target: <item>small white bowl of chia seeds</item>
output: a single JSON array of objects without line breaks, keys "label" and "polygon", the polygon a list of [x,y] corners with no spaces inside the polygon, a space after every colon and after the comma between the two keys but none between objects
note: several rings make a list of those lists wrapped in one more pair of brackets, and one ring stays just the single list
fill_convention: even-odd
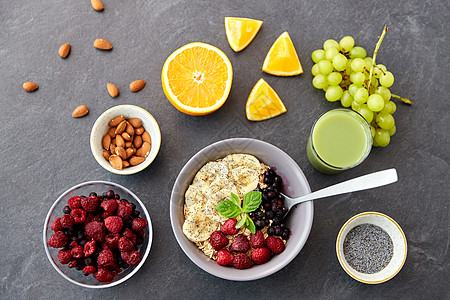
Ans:
[{"label": "small white bowl of chia seeds", "polygon": [[338,259],[343,269],[354,279],[367,284],[377,284],[385,282],[394,277],[402,268],[406,259],[407,253],[407,243],[405,235],[399,225],[390,217],[381,213],[375,212],[364,212],[350,218],[343,226],[338,235],[336,243],[336,251]]}]

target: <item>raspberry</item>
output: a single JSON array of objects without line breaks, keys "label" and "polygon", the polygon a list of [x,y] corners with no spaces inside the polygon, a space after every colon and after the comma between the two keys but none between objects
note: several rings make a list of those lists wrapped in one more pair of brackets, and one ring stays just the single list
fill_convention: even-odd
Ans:
[{"label": "raspberry", "polygon": [[232,263],[235,268],[238,269],[246,269],[252,266],[252,262],[249,258],[245,253],[238,253],[234,258]]},{"label": "raspberry", "polygon": [[236,228],[237,220],[233,218],[234,219],[229,219],[225,222],[221,228],[222,233],[228,235],[233,235],[238,233],[239,229]]},{"label": "raspberry", "polygon": [[279,254],[284,251],[285,247],[285,245],[281,239],[273,237],[274,236],[270,236],[266,238],[266,243],[268,247],[273,253],[278,254]]},{"label": "raspberry", "polygon": [[97,209],[99,205],[99,200],[96,196],[92,195],[93,196],[86,197],[81,199],[81,206],[89,213],[94,213]]},{"label": "raspberry", "polygon": [[122,233],[122,236],[124,236],[128,238],[133,244],[136,244],[136,236],[132,231],[131,229],[127,228],[125,228]]},{"label": "raspberry", "polygon": [[119,273],[123,270],[118,266],[120,265],[114,264],[113,264],[109,266],[108,265],[107,269],[113,271],[117,273]]},{"label": "raspberry", "polygon": [[75,268],[77,265],[77,260],[73,259],[69,264],[68,267],[71,268]]},{"label": "raspberry", "polygon": [[210,237],[210,243],[213,248],[217,251],[228,245],[229,241],[228,238],[223,235],[222,234],[220,231],[216,231],[212,233]]},{"label": "raspberry", "polygon": [[51,237],[48,243],[49,246],[55,248],[61,248],[66,246],[68,242],[68,239],[66,235],[61,231],[56,231]]},{"label": "raspberry", "polygon": [[114,233],[119,233],[123,226],[123,222],[121,218],[117,216],[111,216],[109,217],[108,217],[104,220],[106,228],[111,232]]},{"label": "raspberry", "polygon": [[130,218],[132,214],[132,208],[129,203],[123,202],[119,202],[118,205],[116,212],[116,215],[122,218],[124,221]]},{"label": "raspberry", "polygon": [[54,232],[63,230],[63,228],[60,222],[61,218],[57,218],[53,223],[51,227],[51,228]]},{"label": "raspberry", "polygon": [[64,214],[61,218],[60,222],[62,227],[65,228],[69,228],[73,226],[74,225],[74,221],[73,217],[68,214]]},{"label": "raspberry", "polygon": [[133,244],[129,239],[125,237],[122,237],[119,239],[118,246],[119,251],[123,252],[128,251],[133,249]]},{"label": "raspberry", "polygon": [[132,222],[132,230],[138,232],[143,230],[147,225],[148,224],[146,220],[142,218],[134,218]]},{"label": "raspberry", "polygon": [[259,248],[252,251],[251,258],[254,263],[259,264],[263,264],[267,262],[271,257],[271,254],[269,249],[265,247],[263,248]]},{"label": "raspberry", "polygon": [[105,249],[100,252],[98,256],[97,261],[99,267],[105,267],[114,264],[114,257],[112,251],[109,249]]},{"label": "raspberry", "polygon": [[109,216],[113,215],[118,205],[116,201],[117,200],[108,200],[104,201],[99,205],[104,209],[103,218],[107,218]]},{"label": "raspberry", "polygon": [[72,241],[70,244],[70,245],[72,248],[78,245],[79,244],[75,241]]},{"label": "raspberry", "polygon": [[106,235],[105,240],[106,245],[110,248],[113,249],[118,247],[118,242],[120,238],[120,234],[115,233],[111,233],[111,234]]},{"label": "raspberry", "polygon": [[124,261],[128,264],[132,266],[137,265],[141,260],[141,258],[140,253],[136,250],[129,250],[131,251],[121,252],[121,256]]},{"label": "raspberry", "polygon": [[95,253],[95,249],[96,249],[95,245],[96,245],[94,240],[93,240],[85,243],[84,248],[84,253],[85,257],[87,257]]},{"label": "raspberry", "polygon": [[250,246],[247,237],[242,234],[240,234],[235,237],[229,249],[232,251],[245,253],[249,250]]},{"label": "raspberry", "polygon": [[95,273],[97,271],[95,267],[90,265],[90,266],[83,267],[85,268],[81,271],[86,275],[87,275]]},{"label": "raspberry", "polygon": [[68,206],[72,209],[80,208],[81,206],[81,198],[78,196],[75,196],[71,197],[68,201]]},{"label": "raspberry", "polygon": [[97,221],[93,221],[85,225],[85,231],[86,235],[92,238],[97,241],[102,242],[104,241],[105,233],[105,228],[103,223]]},{"label": "raspberry", "polygon": [[61,264],[68,264],[72,259],[71,251],[69,250],[59,250],[58,254],[58,258]]},{"label": "raspberry", "polygon": [[233,260],[234,260],[234,256],[226,250],[224,249],[222,249],[218,251],[217,256],[217,260],[216,260],[218,264],[223,266],[232,264]]},{"label": "raspberry", "polygon": [[83,247],[79,245],[78,245],[74,247],[73,247],[71,251],[71,256],[72,254],[73,258],[78,259],[83,257],[84,255]]},{"label": "raspberry", "polygon": [[250,237],[250,243],[253,248],[260,248],[265,246],[266,244],[264,237],[264,234],[259,230],[257,230],[255,234],[251,234]]},{"label": "raspberry", "polygon": [[100,282],[110,282],[114,279],[115,275],[113,272],[108,270],[108,269],[101,267],[100,266],[98,270],[94,275],[94,277]]},{"label": "raspberry", "polygon": [[75,223],[81,223],[85,222],[86,218],[86,211],[82,210],[84,209],[75,208],[74,210],[73,208],[70,214],[74,219]]}]

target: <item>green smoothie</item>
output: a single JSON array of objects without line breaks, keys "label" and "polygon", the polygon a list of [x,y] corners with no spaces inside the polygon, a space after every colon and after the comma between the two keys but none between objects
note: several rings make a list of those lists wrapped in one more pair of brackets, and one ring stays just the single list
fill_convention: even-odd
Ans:
[{"label": "green smoothie", "polygon": [[318,119],[314,125],[309,138],[307,146],[307,153],[309,161],[318,171],[328,174],[338,173],[343,170],[351,168],[362,162],[368,155],[372,146],[372,139],[371,130],[369,125],[362,116],[355,112],[347,109],[335,109],[324,114]]}]

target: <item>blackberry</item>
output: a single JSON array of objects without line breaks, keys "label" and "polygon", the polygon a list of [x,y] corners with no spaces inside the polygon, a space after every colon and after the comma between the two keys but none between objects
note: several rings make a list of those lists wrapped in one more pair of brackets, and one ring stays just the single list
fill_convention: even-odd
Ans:
[{"label": "blackberry", "polygon": [[268,226],[267,233],[269,236],[273,236],[275,232],[275,230],[271,225],[269,228]]},{"label": "blackberry", "polygon": [[265,214],[267,219],[272,219],[274,215],[275,214],[271,211],[266,211],[266,213]]},{"label": "blackberry", "polygon": [[264,212],[263,212],[260,210],[256,212],[256,217],[257,217],[261,219],[264,217]]},{"label": "blackberry", "polygon": [[115,194],[114,197],[114,199],[119,200],[120,200],[120,195],[119,194]]},{"label": "blackberry", "polygon": [[97,198],[97,193],[93,192],[92,192],[88,195],[91,196],[96,196]]},{"label": "blackberry", "polygon": [[65,206],[63,209],[63,213],[66,214],[70,214],[71,210],[69,206]]},{"label": "blackberry", "polygon": [[272,225],[273,225],[277,226],[280,225],[280,221],[279,217],[275,216],[272,221]]},{"label": "blackberry", "polygon": [[132,212],[132,217],[135,218],[139,217],[140,213],[139,211],[135,210]]},{"label": "blackberry", "polygon": [[257,229],[261,229],[265,226],[265,222],[262,220],[259,219],[255,221],[255,225]]},{"label": "blackberry", "polygon": [[275,235],[277,236],[281,236],[282,232],[283,232],[281,228],[280,227],[276,227],[275,230]]}]

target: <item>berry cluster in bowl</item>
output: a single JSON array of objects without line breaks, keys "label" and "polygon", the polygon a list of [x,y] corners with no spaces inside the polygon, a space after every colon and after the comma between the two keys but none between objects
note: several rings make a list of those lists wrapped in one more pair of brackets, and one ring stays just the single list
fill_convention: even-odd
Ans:
[{"label": "berry cluster in bowl", "polygon": [[53,221],[51,228],[54,232],[46,243],[50,247],[60,249],[57,256],[60,263],[80,271],[86,276],[92,274],[97,281],[105,283],[110,282],[124,270],[141,262],[142,258],[139,250],[145,239],[144,236],[149,224],[145,218],[140,217],[140,211],[136,209],[135,204],[125,199],[121,199],[120,195],[112,190],[109,190],[100,195],[92,191],[88,196],[72,196],[62,210],[63,215]]}]

